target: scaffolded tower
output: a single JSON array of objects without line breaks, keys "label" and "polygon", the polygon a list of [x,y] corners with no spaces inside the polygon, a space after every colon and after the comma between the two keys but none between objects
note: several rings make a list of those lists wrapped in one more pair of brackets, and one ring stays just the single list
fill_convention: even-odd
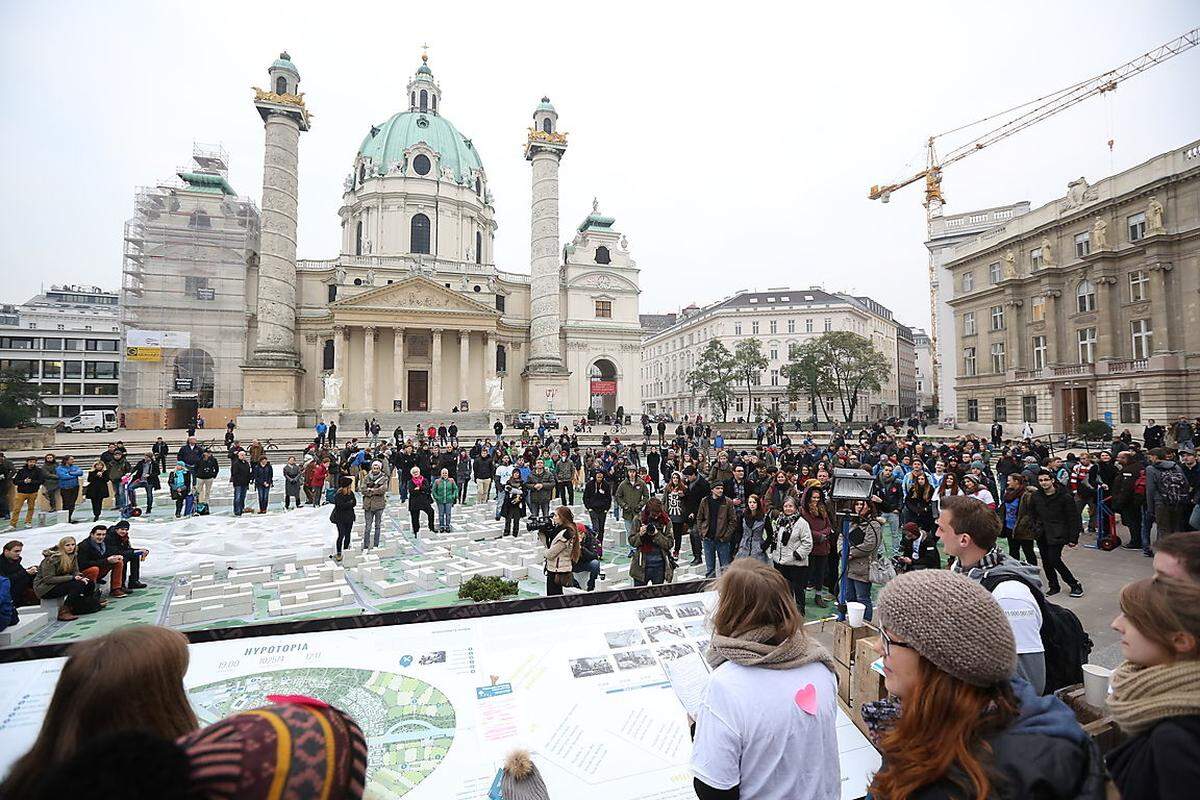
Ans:
[{"label": "scaffolded tower", "polygon": [[[219,146],[195,144],[191,164],[178,170],[175,179],[136,190],[134,216],[125,224],[121,310],[126,348],[122,363],[121,408],[128,428],[181,427],[193,414],[200,413],[210,425],[219,426],[239,413],[243,402],[241,367],[247,356],[247,333],[253,293],[247,291],[248,277],[257,268],[260,234],[260,214],[253,200],[237,196],[228,181],[229,155]],[[160,353],[152,348],[130,352],[129,345],[144,342],[143,331],[165,335]]]}]

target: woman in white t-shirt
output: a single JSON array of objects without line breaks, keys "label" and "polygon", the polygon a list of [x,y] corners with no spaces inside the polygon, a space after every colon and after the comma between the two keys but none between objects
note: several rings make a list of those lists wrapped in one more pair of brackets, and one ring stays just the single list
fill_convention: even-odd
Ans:
[{"label": "woman in white t-shirt", "polygon": [[691,763],[698,800],[717,800],[734,796],[744,800],[833,800],[840,797],[840,769],[836,731],[837,689],[832,658],[821,645],[808,639],[787,581],[768,565],[753,559],[739,559],[726,569],[716,586],[720,596],[711,621],[713,633],[706,659],[714,669],[695,718],[695,734]]},{"label": "woman in white t-shirt", "polygon": [[974,498],[984,504],[990,509],[994,510],[996,506],[996,502],[990,491],[979,478],[969,473],[963,476],[962,482],[963,490],[966,495]]}]

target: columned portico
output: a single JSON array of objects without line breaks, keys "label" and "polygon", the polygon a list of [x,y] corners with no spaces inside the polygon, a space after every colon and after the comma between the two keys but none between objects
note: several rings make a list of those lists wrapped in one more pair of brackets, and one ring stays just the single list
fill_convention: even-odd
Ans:
[{"label": "columned portico", "polygon": [[430,409],[438,413],[445,411],[442,406],[442,396],[441,387],[443,374],[440,368],[444,365],[442,357],[442,336],[445,331],[441,328],[432,328],[431,332],[432,338],[431,361],[434,368],[430,377],[429,385]]},{"label": "columned portico", "polygon": [[375,343],[378,337],[378,329],[374,326],[365,326],[363,330],[364,335],[363,410],[369,412],[375,412],[375,375],[377,368],[375,361]]},{"label": "columned portico", "polygon": [[408,387],[407,372],[405,364],[405,328],[396,326],[393,330],[394,337],[393,356],[393,384],[394,398],[402,401],[404,411],[412,411],[408,406]]}]

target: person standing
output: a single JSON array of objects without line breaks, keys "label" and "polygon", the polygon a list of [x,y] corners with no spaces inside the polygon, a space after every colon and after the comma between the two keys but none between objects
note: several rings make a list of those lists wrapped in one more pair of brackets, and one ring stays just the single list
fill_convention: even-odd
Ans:
[{"label": "person standing", "polygon": [[[1191,494],[1191,488],[1186,474],[1175,460],[1171,458],[1172,453],[1163,447],[1150,450],[1145,483],[1147,509],[1152,512],[1158,531],[1158,538],[1186,529],[1190,508],[1188,504]],[[1144,548],[1150,548],[1150,541],[1143,542]]]},{"label": "person standing", "polygon": [[638,524],[630,537],[629,543],[634,552],[630,564],[630,575],[635,587],[650,584],[671,583],[673,576],[673,567],[670,551],[672,540],[670,532],[670,520],[659,499],[651,497],[639,515]]},{"label": "person standing", "polygon": [[269,500],[269,492],[273,485],[274,477],[273,467],[266,455],[261,455],[257,463],[252,468],[252,480],[256,491],[258,503],[258,513],[266,514]]},{"label": "person standing", "polygon": [[536,458],[533,463],[530,476],[526,484],[529,494],[530,515],[533,517],[546,518],[550,517],[550,503],[553,497],[555,485],[553,475],[548,472],[541,458]]},{"label": "person standing", "polygon": [[519,472],[514,468],[510,468],[509,476],[507,482],[498,487],[497,496],[501,504],[500,513],[505,520],[504,536],[519,536],[519,523],[526,513],[525,491]]},{"label": "person standing", "polygon": [[298,510],[301,506],[301,495],[302,472],[295,456],[291,454],[283,468],[283,474],[285,481],[285,510],[290,510],[293,499]]},{"label": "person standing", "polygon": [[47,509],[56,512],[59,506],[59,488],[57,472],[58,463],[56,458],[51,452],[44,457],[41,467],[43,475],[42,492]]},{"label": "person standing", "polygon": [[741,521],[741,533],[738,546],[734,554],[734,558],[751,557],[766,563],[770,563],[766,550],[769,541],[777,532],[773,525],[773,517],[768,514],[766,504],[755,493],[747,496],[747,502]]},{"label": "person standing", "polygon": [[[381,460],[373,460],[369,470],[362,479],[361,489],[363,497],[363,515],[364,519],[363,550],[380,546],[381,524],[387,498],[386,495],[389,481],[389,477],[383,469]],[[371,537],[372,526],[374,530],[374,538]]]},{"label": "person standing", "polygon": [[[851,528],[849,534],[849,556],[846,569],[846,585],[845,602],[860,602],[865,606],[864,619],[869,622],[872,618],[873,609],[871,595],[872,585],[870,571],[870,566],[883,542],[882,537],[882,526],[872,504],[867,500],[855,500],[852,506]],[[839,611],[838,619],[844,620],[845,615]]]},{"label": "person standing", "polygon": [[1082,527],[1080,512],[1074,500],[1048,469],[1038,473],[1038,491],[1030,497],[1030,512],[1036,530],[1040,531],[1039,547],[1048,585],[1046,596],[1052,596],[1060,591],[1059,576],[1070,588],[1070,597],[1083,597],[1083,587],[1063,561],[1062,554],[1064,547],[1076,548]]},{"label": "person standing", "polygon": [[336,421],[329,421],[327,433],[329,447],[332,451],[337,448],[337,425]]},{"label": "person standing", "polygon": [[808,582],[809,557],[813,547],[813,537],[811,529],[804,516],[799,513],[796,500],[789,496],[783,501],[782,509],[774,521],[774,529],[768,537],[766,556],[787,582],[802,617],[806,614],[806,590]]},{"label": "person standing", "polygon": [[433,483],[431,491],[437,507],[438,525],[436,529],[440,532],[451,532],[452,509],[459,495],[458,485],[450,476],[448,468],[442,468],[438,477]]},{"label": "person standing", "polygon": [[594,470],[593,478],[586,486],[583,493],[584,506],[588,511],[596,536],[603,542],[605,521],[608,513],[612,507],[612,493],[608,482],[602,470]]},{"label": "person standing", "polygon": [[73,515],[76,505],[80,488],[79,480],[83,473],[82,469],[74,464],[74,457],[68,455],[63,458],[62,464],[56,467],[56,475],[63,506],[68,515],[68,524],[73,523]]},{"label": "person standing", "polygon": [[573,583],[573,564],[580,559],[582,551],[582,538],[568,506],[560,506],[555,509],[554,515],[555,531],[548,546],[543,555],[546,573],[546,596],[562,595],[564,587]]},{"label": "person standing", "polygon": [[455,464],[455,480],[457,487],[457,503],[465,505],[468,493],[468,488],[473,472],[473,468],[471,459],[467,451],[460,449]]},{"label": "person standing", "polygon": [[175,518],[180,518],[186,511],[189,516],[193,507],[193,495],[194,491],[192,474],[182,461],[177,461],[175,468],[166,476],[170,495],[175,504]]},{"label": "person standing", "polygon": [[91,503],[93,514],[93,522],[98,521],[102,512],[103,500],[109,496],[110,485],[107,478],[107,466],[100,460],[96,460],[87,474],[87,482],[85,486],[84,493]]},{"label": "person standing", "polygon": [[156,440],[151,449],[152,455],[158,467],[160,474],[167,472],[167,464],[166,460],[169,452],[169,447],[160,435]]},{"label": "person standing", "polygon": [[348,475],[339,479],[338,487],[333,496],[333,508],[330,514],[330,521],[335,524],[337,531],[335,561],[342,562],[343,550],[350,548],[352,531],[356,519],[355,508],[357,502],[353,488],[353,481]]},{"label": "person standing", "polygon": [[28,457],[25,461],[25,465],[17,470],[13,478],[16,496],[16,501],[13,506],[10,518],[10,526],[12,530],[16,528],[23,507],[26,508],[25,526],[31,526],[37,498],[44,479],[44,474],[36,457]]},{"label": "person standing", "polygon": [[235,516],[241,516],[244,511],[246,498],[252,479],[252,468],[245,451],[241,451],[231,463],[230,472],[230,481],[233,488],[233,512]]},{"label": "person standing", "polygon": [[[307,486],[311,506],[320,506],[324,501],[324,487],[327,469],[324,460],[314,458],[312,464],[307,469]],[[400,476],[403,483],[404,476]]]},{"label": "person standing", "polygon": [[696,518],[696,525],[702,539],[707,578],[713,578],[722,573],[732,560],[731,542],[737,522],[737,515],[724,496],[724,483],[715,483],[711,485],[710,496],[700,502]]},{"label": "person standing", "polygon": [[628,537],[636,527],[638,518],[649,497],[649,488],[645,481],[639,477],[635,468],[631,467],[626,470],[626,478],[619,483],[613,497],[621,511],[624,523],[625,535],[617,545],[622,547],[628,545]]},{"label": "person standing", "polygon": [[413,466],[410,471],[410,478],[408,482],[409,492],[408,504],[412,526],[413,535],[416,539],[420,529],[419,517],[423,512],[427,517],[429,531],[434,531],[433,504],[430,482],[422,473],[418,466]]},{"label": "person standing", "polygon": [[489,501],[492,482],[496,471],[494,459],[488,452],[486,448],[482,448],[480,453],[472,459],[472,473],[476,483],[477,491],[477,505]]},{"label": "person standing", "polygon": [[1022,559],[1028,564],[1037,566],[1038,562],[1034,547],[1036,532],[1031,512],[1031,498],[1037,490],[1028,486],[1023,473],[1010,473],[1007,477],[1007,485],[999,508],[1002,525],[1003,535],[1008,541],[1009,555],[1014,558]]}]

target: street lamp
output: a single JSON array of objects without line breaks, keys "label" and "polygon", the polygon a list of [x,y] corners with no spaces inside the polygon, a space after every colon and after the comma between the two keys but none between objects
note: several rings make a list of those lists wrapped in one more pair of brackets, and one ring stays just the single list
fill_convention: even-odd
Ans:
[{"label": "street lamp", "polygon": [[850,547],[849,538],[850,524],[854,501],[867,500],[872,496],[873,478],[867,470],[834,468],[832,494],[833,499],[849,505],[850,511],[842,510],[841,565],[841,575],[839,585],[839,619],[844,619],[845,614],[848,579],[847,573]]}]

